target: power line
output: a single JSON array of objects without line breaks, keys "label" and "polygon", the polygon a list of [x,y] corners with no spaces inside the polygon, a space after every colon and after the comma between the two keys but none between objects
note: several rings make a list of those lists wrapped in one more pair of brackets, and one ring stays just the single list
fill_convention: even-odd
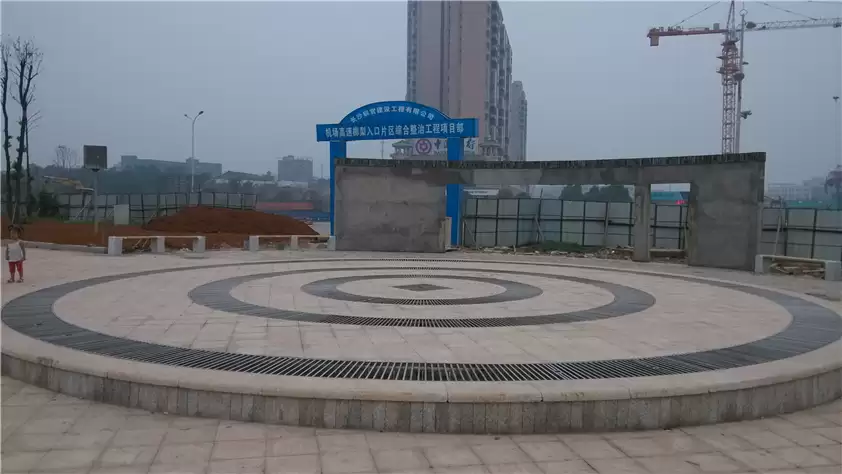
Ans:
[{"label": "power line", "polygon": [[758,2],[765,6],[781,11],[785,12],[798,16],[804,17],[811,20],[816,20],[816,18],[805,15],[801,13],[795,12],[788,9],[776,6],[773,5],[766,2]]},{"label": "power line", "polygon": [[716,1],[707,6],[701,10],[691,15],[677,23],[671,26],[674,26],[672,27],[678,26],[689,20],[702,13],[708,10],[714,6],[722,2]]}]

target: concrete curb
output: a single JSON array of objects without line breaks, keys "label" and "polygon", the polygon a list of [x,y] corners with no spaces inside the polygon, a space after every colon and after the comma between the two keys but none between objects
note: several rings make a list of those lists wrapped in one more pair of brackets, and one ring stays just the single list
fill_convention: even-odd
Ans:
[{"label": "concrete curb", "polygon": [[[106,247],[63,244],[59,244],[47,242],[38,242],[23,240],[24,245],[28,248],[33,248],[53,250],[76,251],[81,252],[106,254]],[[5,244],[8,240],[4,239],[1,243]]]},{"label": "concrete curb", "polygon": [[782,383],[752,388],[695,395],[656,397],[645,399],[621,397],[611,400],[555,401],[434,401],[417,401],[399,396],[376,400],[345,397],[327,398],[293,397],[264,393],[259,395],[232,391],[194,389],[179,383],[165,385],[83,373],[53,367],[50,360],[28,361],[3,353],[2,368],[4,375],[44,388],[79,398],[167,414],[335,429],[341,428],[396,432],[467,434],[522,434],[617,431],[659,429],[757,419],[801,410],[835,400],[840,396],[842,371],[836,370]]}]

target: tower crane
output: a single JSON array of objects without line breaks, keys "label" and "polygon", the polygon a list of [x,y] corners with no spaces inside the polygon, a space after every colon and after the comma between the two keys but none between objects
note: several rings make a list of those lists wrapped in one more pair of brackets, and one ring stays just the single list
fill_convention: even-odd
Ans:
[{"label": "tower crane", "polygon": [[[650,28],[647,36],[650,40],[650,46],[658,46],[662,37],[711,35],[720,34],[724,36],[721,53],[718,57],[722,62],[717,72],[722,78],[722,137],[721,154],[739,153],[740,145],[740,122],[751,114],[751,111],[741,111],[742,93],[742,83],[745,76],[743,67],[746,63],[743,58],[744,33],[748,32],[825,27],[842,28],[842,17],[830,18],[810,18],[802,20],[776,21],[757,23],[744,20],[747,13],[746,9],[740,10],[741,21],[738,28],[735,0],[731,0],[727,22],[723,28],[718,22],[709,27],[684,28],[680,26]],[[713,6],[716,2],[708,6],[705,10]]]}]

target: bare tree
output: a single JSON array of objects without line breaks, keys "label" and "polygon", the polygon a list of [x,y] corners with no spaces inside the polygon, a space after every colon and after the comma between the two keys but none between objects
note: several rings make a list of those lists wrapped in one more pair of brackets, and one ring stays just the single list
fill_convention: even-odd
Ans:
[{"label": "bare tree", "polygon": [[24,155],[27,151],[27,141],[29,122],[31,118],[28,110],[35,100],[35,80],[40,73],[43,54],[31,40],[25,40],[17,39],[12,46],[14,57],[14,80],[17,91],[13,92],[13,98],[20,106],[19,135],[16,137],[18,144],[14,166],[15,198],[16,208],[11,220],[18,223],[21,219],[20,207],[23,203],[21,196],[23,189],[21,182],[23,175],[23,163]]},{"label": "bare tree", "polygon": [[31,168],[30,149],[29,145],[31,132],[37,127],[37,123],[40,121],[41,117],[40,111],[36,111],[30,116],[24,140],[26,159],[25,168],[26,166],[26,206],[27,216],[31,216],[34,212],[36,207],[35,197],[32,191],[32,183],[34,179],[31,172]]},{"label": "bare tree", "polygon": [[54,166],[64,169],[70,169],[78,166],[78,160],[76,150],[70,148],[65,145],[58,145],[55,150],[55,157],[53,161]]},{"label": "bare tree", "polygon": [[11,136],[9,130],[9,120],[7,104],[8,102],[9,80],[9,74],[11,55],[11,48],[7,41],[0,41],[0,58],[2,61],[0,68],[0,106],[2,106],[3,129],[2,142],[2,146],[4,153],[6,174],[5,177],[5,195],[6,207],[5,211],[7,216],[12,216],[14,207],[12,197],[12,175],[11,154],[10,150],[11,146]]}]

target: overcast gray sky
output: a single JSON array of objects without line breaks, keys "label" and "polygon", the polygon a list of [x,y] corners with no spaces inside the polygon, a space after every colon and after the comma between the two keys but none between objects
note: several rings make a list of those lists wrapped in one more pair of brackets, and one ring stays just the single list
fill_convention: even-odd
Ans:
[{"label": "overcast gray sky", "polygon": [[[317,175],[326,159],[328,144],[315,142],[315,123],[334,123],[358,105],[381,100],[401,100],[405,97],[406,2],[16,2],[2,1],[2,35],[32,37],[44,53],[44,71],[38,82],[37,108],[43,115],[31,138],[33,159],[48,164],[57,145],[107,144],[112,164],[123,154],[135,154],[142,158],[183,160],[190,155],[190,123],[182,114],[206,110],[196,125],[196,156],[203,161],[220,162],[228,169],[251,172],[276,171],[276,158],[288,154],[314,157]],[[646,32],[650,26],[675,24],[708,4],[691,2],[501,2],[514,54],[514,79],[523,81],[529,102],[528,156],[530,160],[615,158],[719,153],[721,88],[717,68],[721,37],[664,38],[658,48],[649,47]],[[842,29],[817,29],[751,33],[746,40],[747,75],[743,107],[754,111],[743,127],[743,150],[768,152],[767,181],[792,181],[825,175],[835,162],[836,111],[832,97],[842,91]],[[816,17],[842,16],[842,3],[792,2],[771,5]],[[757,22],[800,18],[761,4],[745,2],[749,19]],[[722,2],[684,24],[691,27],[725,21],[728,2]],[[349,146],[349,156],[380,157],[380,142],[359,142]]]}]

